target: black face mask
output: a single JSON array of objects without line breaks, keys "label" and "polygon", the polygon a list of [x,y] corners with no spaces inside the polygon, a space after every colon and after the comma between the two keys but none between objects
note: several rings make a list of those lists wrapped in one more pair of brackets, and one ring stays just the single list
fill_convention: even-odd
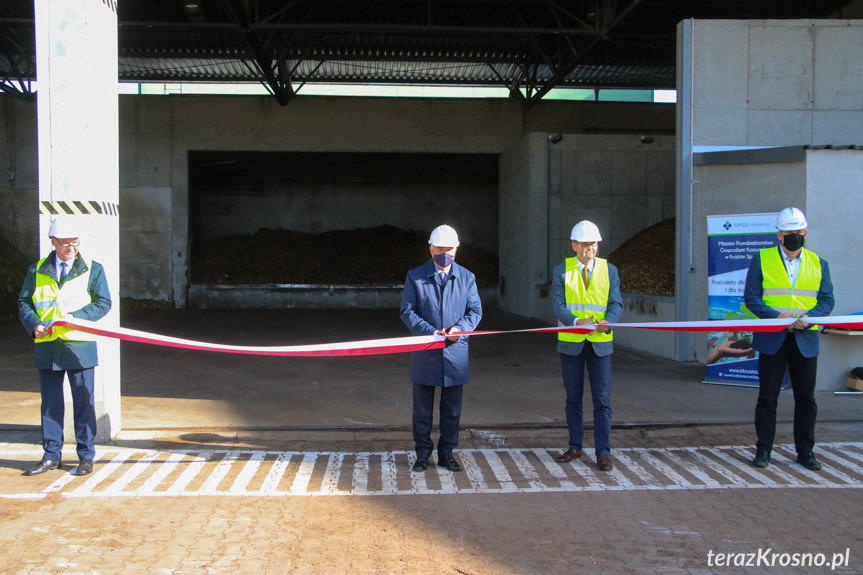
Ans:
[{"label": "black face mask", "polygon": [[805,239],[802,234],[793,233],[795,234],[788,234],[783,237],[783,245],[788,251],[793,252],[798,250],[804,246]]}]

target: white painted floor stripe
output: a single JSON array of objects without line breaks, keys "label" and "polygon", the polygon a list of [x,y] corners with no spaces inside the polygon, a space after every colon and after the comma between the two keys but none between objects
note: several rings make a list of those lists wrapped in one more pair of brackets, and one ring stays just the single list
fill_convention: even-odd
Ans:
[{"label": "white painted floor stripe", "polygon": [[107,489],[106,493],[111,494],[115,494],[122,491],[152,464],[153,460],[157,458],[160,454],[157,450],[153,452],[146,453],[136,461],[134,465]]},{"label": "white painted floor stripe", "polygon": [[614,453],[613,457],[616,459],[618,464],[622,465],[634,473],[642,483],[642,489],[661,489],[662,485],[657,482],[656,478],[641,466],[630,458],[621,450]]},{"label": "white painted floor stripe", "polygon": [[395,460],[395,455],[391,452],[381,453],[381,481],[382,485],[381,490],[382,494],[394,494],[398,492],[397,485],[397,477],[398,471]]},{"label": "white painted floor stripe", "polygon": [[684,487],[691,486],[691,488],[700,488],[702,485],[692,483],[664,462],[658,457],[653,455],[650,451],[645,451],[641,453],[642,459],[651,466],[659,471],[661,475],[668,478],[673,484],[679,487]]},{"label": "white painted floor stripe", "polygon": [[540,491],[546,488],[541,479],[537,471],[522,452],[515,450],[510,450],[509,454],[515,463],[519,471],[529,483],[532,489]]},{"label": "white painted floor stripe", "polygon": [[[53,483],[35,492],[0,493],[0,498],[33,499],[55,494],[71,498],[98,497],[211,496],[320,496],[611,491],[772,488],[862,488],[863,482],[863,443],[820,444],[816,455],[825,467],[821,472],[811,472],[795,463],[793,445],[776,446],[770,466],[764,470],[751,467],[752,448],[743,446],[619,449],[612,452],[615,468],[609,473],[597,471],[593,450],[587,450],[584,458],[564,465],[557,462],[547,449],[470,449],[455,451],[466,471],[457,475],[433,463],[425,474],[410,471],[415,458],[412,452],[281,452],[250,450],[157,451],[108,448],[99,452],[94,473],[83,478],[72,474],[73,466],[66,466]],[[28,486],[39,479],[27,479]],[[18,452],[1,452],[0,456]]]},{"label": "white painted floor stripe", "polygon": [[319,454],[309,453],[304,453],[303,458],[299,465],[299,468],[292,484],[288,492],[293,495],[304,495],[308,494],[308,486]]},{"label": "white painted floor stripe", "polygon": [[[687,448],[686,451],[700,466],[700,468],[695,466],[687,467],[688,471],[701,478],[704,474],[706,477],[702,480],[707,484],[713,486],[713,480],[699,469],[702,468],[708,468],[721,476],[731,485],[739,487],[745,485],[745,480],[732,472],[723,465],[717,465],[716,462],[703,454],[696,448]],[[725,487],[722,485],[716,485],[716,487]]]},{"label": "white painted floor stripe", "polygon": [[204,494],[212,492],[218,492],[218,486],[231,469],[231,467],[241,454],[237,452],[227,452],[223,458],[204,482],[199,489],[197,493]]},{"label": "white painted floor stripe", "polygon": [[863,449],[863,444],[840,443],[838,444],[831,444],[830,446],[838,449],[843,450],[843,454],[847,457],[851,458],[863,464],[863,453],[859,453],[853,449],[856,447],[858,449]]},{"label": "white painted floor stripe", "polygon": [[[770,466],[763,471],[778,476],[782,485],[787,485],[796,487],[809,485],[795,476],[786,472],[783,468],[789,465],[789,461],[782,457],[782,453],[778,446],[774,446],[774,451],[771,455]],[[741,456],[745,456],[751,454],[751,448],[737,448],[735,451]]]},{"label": "white painted floor stripe", "polygon": [[[819,454],[820,460],[823,467],[821,472],[817,474],[816,480],[820,482],[829,482],[831,476],[847,483],[852,483],[856,481],[855,479],[842,472],[837,468],[832,465]],[[796,460],[796,452],[786,446],[784,446],[779,449],[784,452],[787,456],[793,460]]]},{"label": "white painted floor stripe", "polygon": [[500,486],[500,491],[505,492],[513,492],[518,490],[510,475],[504,466],[496,452],[491,450],[481,450],[480,452],[485,459]]},{"label": "white painted floor stripe", "polygon": [[473,452],[469,451],[462,451],[460,453],[462,464],[465,469],[466,475],[471,484],[473,492],[485,492],[488,490],[488,486],[484,479],[480,468],[474,456]]},{"label": "white painted floor stripe", "polygon": [[342,467],[343,459],[345,454],[340,453],[327,454],[328,458],[327,466],[321,486],[320,493],[325,495],[340,494],[343,493],[338,490],[338,485],[339,477]]},{"label": "white painted floor stripe", "polygon": [[[709,452],[721,459],[730,467],[744,476],[748,482],[744,485],[749,485],[753,482],[762,484],[766,486],[778,485],[770,476],[766,475],[746,462],[754,458],[754,454],[750,451],[746,452],[744,447],[742,455],[738,454],[735,448],[729,447],[725,447]],[[733,456],[728,453],[734,453]]]},{"label": "white painted floor stripe", "polygon": [[368,478],[370,471],[369,465],[370,453],[357,453],[353,469],[352,477],[353,493],[359,495],[364,495],[369,494],[368,482]]},{"label": "white painted floor stripe", "polygon": [[188,452],[184,451],[172,452],[168,459],[158,467],[157,471],[145,481],[143,485],[136,491],[140,495],[145,494],[152,493],[162,480],[170,474],[179,464],[179,462],[185,458]]},{"label": "white painted floor stripe", "polygon": [[831,458],[840,462],[843,467],[854,472],[859,475],[863,476],[863,468],[858,464],[858,460],[852,457],[846,452],[839,451],[839,448],[831,448],[829,453],[830,453]]},{"label": "white painted floor stripe", "polygon": [[457,493],[459,490],[455,482],[454,474],[445,468],[437,465],[437,477],[441,485],[441,491],[445,493]]},{"label": "white painted floor stripe", "polygon": [[262,461],[267,452],[259,451],[254,451],[249,459],[245,464],[242,470],[237,476],[229,490],[232,493],[243,494],[260,467]]},{"label": "white painted floor stripe", "polygon": [[86,480],[70,495],[73,497],[77,497],[89,495],[101,482],[107,478],[121,465],[125,462],[129,453],[119,453],[108,463],[94,468],[92,475],[86,476]]},{"label": "white painted floor stripe", "polygon": [[204,467],[209,459],[213,455],[213,451],[203,451],[194,456],[191,462],[187,464],[186,468],[178,479],[167,489],[167,494],[173,495],[185,492],[186,487],[191,483]]},{"label": "white painted floor stripe", "polygon": [[[593,462],[595,461],[595,452],[592,450],[585,450],[585,456],[576,463],[568,464],[562,464],[562,466],[568,465],[572,465],[578,473],[588,484],[591,490],[618,490],[619,486],[606,485],[594,472]],[[586,463],[585,459],[590,460],[590,464]]]},{"label": "white painted floor stripe", "polygon": [[[568,477],[561,467],[549,454],[547,450],[540,449],[531,450],[537,457],[548,473],[559,483],[560,489],[565,491],[576,490],[576,485]],[[540,473],[541,477],[545,473]]]},{"label": "white painted floor stripe", "polygon": [[289,452],[285,452],[280,454],[273,463],[271,468],[264,480],[261,486],[260,493],[264,495],[269,495],[275,493],[280,482],[286,471],[293,454]]},{"label": "white painted floor stripe", "polygon": [[[428,493],[429,491],[427,486],[426,475],[425,473],[413,473],[410,474],[411,488],[411,492],[416,493]],[[411,468],[416,460],[416,456],[412,454],[407,462]],[[429,460],[429,465],[430,469],[434,465],[433,461]]]}]

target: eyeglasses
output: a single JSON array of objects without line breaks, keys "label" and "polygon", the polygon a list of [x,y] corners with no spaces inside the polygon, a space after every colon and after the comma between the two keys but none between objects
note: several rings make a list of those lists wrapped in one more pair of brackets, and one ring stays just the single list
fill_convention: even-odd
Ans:
[{"label": "eyeglasses", "polygon": [[592,242],[588,243],[584,242],[575,242],[578,247],[584,249],[589,248],[593,248],[597,247],[598,243],[596,242]]},{"label": "eyeglasses", "polygon": [[58,244],[57,245],[63,248],[68,248],[72,247],[77,248],[79,245],[79,241],[77,240],[67,243],[63,243],[58,240],[55,237],[54,241]]}]

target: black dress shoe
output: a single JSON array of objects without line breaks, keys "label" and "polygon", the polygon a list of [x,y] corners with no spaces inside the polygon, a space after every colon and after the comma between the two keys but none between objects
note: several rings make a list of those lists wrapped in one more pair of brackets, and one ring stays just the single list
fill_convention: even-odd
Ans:
[{"label": "black dress shoe", "polygon": [[426,471],[428,468],[428,458],[421,458],[416,460],[412,467],[412,471],[417,472]]},{"label": "black dress shoe", "polygon": [[453,472],[459,472],[463,470],[463,468],[455,458],[452,454],[447,454],[439,457],[438,462],[438,466],[444,467]]},{"label": "black dress shoe", "polygon": [[31,476],[39,475],[47,471],[54,469],[61,469],[61,460],[56,460],[43,459],[33,467],[25,471],[24,475]]},{"label": "black dress shoe", "polygon": [[76,471],[76,475],[87,475],[93,472],[93,459],[81,459],[78,466]]},{"label": "black dress shoe", "polygon": [[768,467],[770,460],[770,455],[768,451],[757,450],[756,454],[754,458],[751,463],[754,467],[759,468],[764,468]]},{"label": "black dress shoe", "polygon": [[822,469],[822,465],[815,457],[810,451],[808,454],[802,454],[797,456],[797,463],[808,469],[813,471],[817,471]]}]

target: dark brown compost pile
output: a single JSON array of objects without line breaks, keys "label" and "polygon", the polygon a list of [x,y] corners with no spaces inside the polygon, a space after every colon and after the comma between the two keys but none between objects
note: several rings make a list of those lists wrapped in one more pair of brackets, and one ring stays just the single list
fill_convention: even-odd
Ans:
[{"label": "dark brown compost pile", "polygon": [[622,291],[633,293],[673,296],[675,275],[675,219],[667,219],[643,230],[624,243],[608,256],[608,261],[618,267]]},{"label": "dark brown compost pile", "polygon": [[[410,269],[429,259],[428,232],[402,230],[393,226],[384,225],[372,228],[332,231],[319,234],[312,234],[280,229],[261,229],[254,234],[232,235],[199,242],[192,249],[192,283],[212,285],[263,284],[300,284],[369,286],[380,285],[401,285]],[[498,257],[463,241],[457,252],[457,262],[476,274],[479,287],[496,286],[498,279]]]}]

